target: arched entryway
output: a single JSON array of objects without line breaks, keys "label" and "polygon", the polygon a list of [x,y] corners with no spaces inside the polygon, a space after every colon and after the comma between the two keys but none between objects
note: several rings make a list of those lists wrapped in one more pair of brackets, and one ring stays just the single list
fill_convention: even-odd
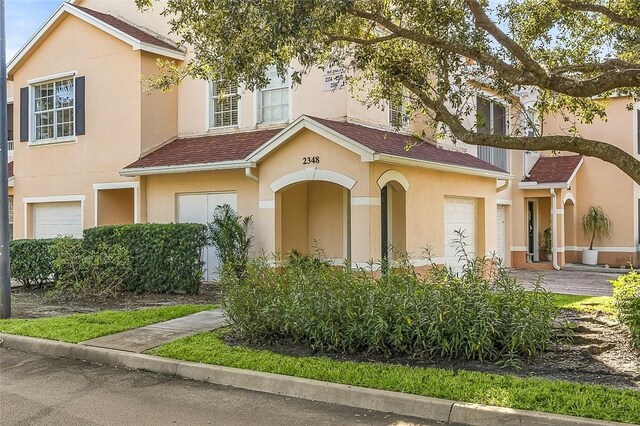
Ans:
[{"label": "arched entryway", "polygon": [[314,255],[319,248],[325,257],[332,260],[337,264],[351,261],[350,210],[351,189],[355,184],[355,180],[334,172],[318,170],[312,170],[285,176],[270,186],[275,193],[276,203],[276,250],[285,255],[294,250],[303,255]]},{"label": "arched entryway", "polygon": [[564,263],[578,263],[581,259],[578,258],[578,254],[575,249],[576,245],[577,229],[576,219],[575,200],[572,194],[567,194],[564,198],[564,240],[563,244],[564,254]]},{"label": "arched entryway", "polygon": [[378,180],[378,184],[380,188],[381,210],[381,252],[383,259],[393,260],[394,256],[405,255],[407,251],[406,236],[406,192],[409,186],[407,179],[397,171],[391,170],[384,173]]}]

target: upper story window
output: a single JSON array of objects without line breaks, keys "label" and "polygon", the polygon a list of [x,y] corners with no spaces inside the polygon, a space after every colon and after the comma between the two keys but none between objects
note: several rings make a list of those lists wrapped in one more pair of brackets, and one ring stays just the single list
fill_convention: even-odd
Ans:
[{"label": "upper story window", "polygon": [[283,80],[277,73],[276,68],[272,66],[267,71],[267,76],[269,82],[258,94],[258,123],[273,123],[288,122],[290,115],[290,107],[289,103],[290,87],[290,78],[288,74]]},{"label": "upper story window", "polygon": [[13,223],[14,209],[13,196],[9,196],[8,199],[9,225],[9,239],[12,240],[13,238]]},{"label": "upper story window", "polygon": [[44,141],[62,139],[68,139],[75,135],[74,128],[74,107],[75,101],[74,78],[69,78],[35,85],[32,86],[33,92],[33,141]]},{"label": "upper story window", "polygon": [[388,112],[389,125],[397,129],[403,129],[407,127],[409,123],[409,118],[407,112],[407,108],[406,99],[403,98],[401,102],[396,102],[389,99]]},{"label": "upper story window", "polygon": [[532,108],[527,108],[527,119],[526,136],[531,137],[535,137],[539,135],[538,122],[538,112]]},{"label": "upper story window", "polygon": [[[476,127],[478,133],[487,134],[503,135],[507,133],[507,109],[503,104],[481,97],[477,97],[477,122]],[[478,146],[478,158],[491,164],[505,171],[509,171],[509,155],[507,150],[500,148],[482,146]]]},{"label": "upper story window", "polygon": [[238,117],[239,97],[237,84],[221,80],[211,82],[211,104],[210,127],[213,128],[234,126],[238,126]]},{"label": "upper story window", "polygon": [[14,132],[13,121],[14,117],[13,112],[13,103],[8,103],[7,108],[7,120],[8,118],[7,125],[8,147],[9,152],[14,150]]}]

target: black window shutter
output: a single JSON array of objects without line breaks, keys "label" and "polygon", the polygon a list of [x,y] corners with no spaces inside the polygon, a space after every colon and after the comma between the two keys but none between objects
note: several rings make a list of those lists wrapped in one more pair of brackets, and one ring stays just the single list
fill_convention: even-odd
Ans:
[{"label": "black window shutter", "polygon": [[20,89],[20,142],[27,142],[29,139],[29,87],[24,87]]},{"label": "black window shutter", "polygon": [[75,135],[85,135],[85,76],[75,77]]}]

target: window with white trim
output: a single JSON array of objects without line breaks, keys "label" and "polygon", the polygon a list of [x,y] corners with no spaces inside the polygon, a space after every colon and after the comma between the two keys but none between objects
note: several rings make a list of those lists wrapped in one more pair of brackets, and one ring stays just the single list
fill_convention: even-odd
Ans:
[{"label": "window with white trim", "polygon": [[538,116],[538,112],[533,108],[527,108],[527,125],[526,136],[531,137],[535,137],[539,135]]},{"label": "window with white trim", "polygon": [[238,126],[238,111],[239,101],[238,88],[237,84],[228,81],[220,80],[210,82],[211,93],[210,124],[211,128]]},{"label": "window with white trim", "polygon": [[287,122],[289,119],[289,101],[290,81],[289,74],[283,80],[277,73],[276,68],[272,66],[267,71],[266,75],[269,82],[258,94],[258,100],[259,104],[258,113],[258,123],[274,123]]},{"label": "window with white trim", "polygon": [[33,139],[35,142],[44,141],[54,141],[58,139],[68,139],[75,136],[74,123],[74,107],[75,101],[74,82],[74,78],[67,78],[59,80],[32,85],[33,101],[33,109],[32,113],[33,121]]},{"label": "window with white trim", "polygon": [[403,97],[401,102],[394,101],[390,99],[388,103],[388,115],[389,125],[397,129],[403,129],[407,127],[409,123],[409,118],[407,112],[407,105],[405,97]]},{"label": "window with white trim", "polygon": [[[507,133],[507,109],[503,104],[483,97],[477,97],[477,106],[476,117],[477,115],[476,129],[478,133],[486,134],[503,135]],[[487,146],[478,146],[478,158],[503,170],[509,171],[509,152],[505,149]]]},{"label": "window with white trim", "polygon": [[14,141],[13,143],[14,135],[14,130],[13,122],[14,116],[13,107],[13,103],[7,103],[7,127],[8,147],[8,151],[14,151]]}]

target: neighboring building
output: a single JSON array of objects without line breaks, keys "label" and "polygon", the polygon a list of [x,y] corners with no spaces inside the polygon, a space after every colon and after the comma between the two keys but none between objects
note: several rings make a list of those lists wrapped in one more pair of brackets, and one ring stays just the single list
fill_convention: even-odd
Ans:
[{"label": "neighboring building", "polygon": [[[14,231],[15,238],[44,238],[64,234],[79,236],[86,227],[137,222],[205,222],[211,219],[216,206],[228,202],[241,214],[255,217],[256,250],[310,253],[318,243],[332,260],[360,265],[397,251],[410,253],[419,267],[427,263],[419,259],[425,247],[430,246],[436,263],[460,267],[452,242],[458,229],[464,229],[469,250],[479,254],[496,253],[509,265],[530,267],[526,260],[536,261],[537,241],[549,208],[550,191],[532,180],[559,161],[563,173],[571,168],[571,159],[537,161],[524,183],[516,184],[533,162],[531,156],[517,152],[422,141],[407,151],[407,145],[416,143],[402,105],[366,108],[339,84],[340,71],[315,69],[295,88],[270,71],[270,85],[253,94],[226,82],[210,82],[188,79],[172,93],[144,94],[140,76],[154,73],[158,57],[183,61],[190,57],[167,38],[168,25],[159,14],[141,14],[131,1],[79,0],[64,4],[8,65],[14,96],[15,153],[12,191],[15,206]],[[505,132],[513,120],[507,106],[485,97],[478,98],[478,113],[487,117],[480,131]],[[533,253],[528,257],[526,209],[531,198],[536,198],[537,229],[533,229]],[[559,172],[558,178],[574,189],[589,163],[581,160],[568,178]],[[207,250],[207,278],[215,278],[215,252]],[[593,198],[573,194],[574,204],[582,209]],[[566,197],[567,190],[557,190],[558,206]]]}]

